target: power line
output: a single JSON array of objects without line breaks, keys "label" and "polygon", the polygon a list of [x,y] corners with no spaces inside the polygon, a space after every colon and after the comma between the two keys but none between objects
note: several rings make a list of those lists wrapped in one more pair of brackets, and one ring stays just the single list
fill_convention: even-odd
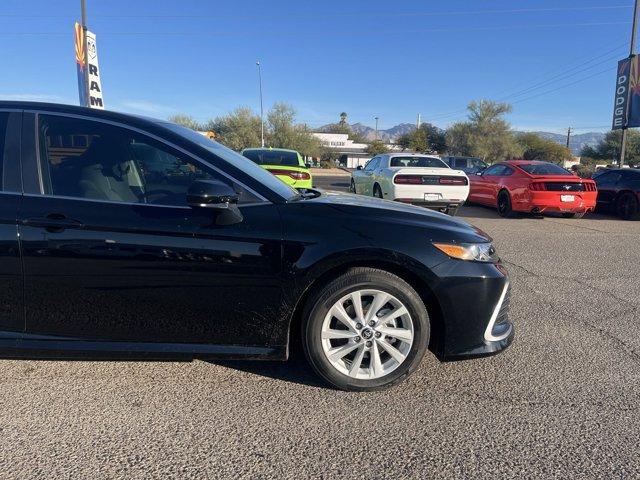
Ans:
[{"label": "power line", "polygon": [[[292,15],[285,17],[294,19],[309,18],[313,19],[322,18],[331,18],[398,17],[433,16],[464,16],[525,13],[540,13],[570,11],[595,11],[628,9],[634,6],[630,4],[621,4],[619,5],[583,6],[563,7],[505,9],[462,11],[427,12],[423,11],[411,12],[367,12],[300,15]],[[222,14],[212,15],[190,14],[94,14],[93,18],[124,18],[139,19],[143,18],[160,19],[210,19],[231,18],[243,20],[250,18],[264,19],[265,15],[250,15]],[[0,14],[0,17],[11,18],[27,17],[32,18],[69,18],[64,15],[44,15],[24,13],[16,13],[12,14]],[[277,17],[282,20],[282,15]]]},{"label": "power line", "polygon": [[[547,28],[585,27],[600,26],[628,25],[632,22],[623,21],[621,22],[597,22],[553,24],[536,24],[478,27],[432,28],[410,30],[406,29],[396,30],[377,30],[376,34],[400,34],[431,33],[464,32],[487,31],[502,31]],[[212,36],[231,36],[235,37],[239,35],[246,36],[254,35],[263,36],[267,34],[280,37],[299,36],[299,32],[286,30],[275,30],[267,32],[262,30],[240,31],[235,30],[226,32],[206,31],[182,31],[164,32],[160,31],[100,32],[101,36],[151,36],[155,37],[162,36],[185,37]],[[2,31],[0,36],[68,36],[68,32],[38,32],[34,31],[22,32],[10,32]],[[329,34],[341,32],[324,32],[311,32],[305,33],[305,37],[316,36],[324,37]]]}]

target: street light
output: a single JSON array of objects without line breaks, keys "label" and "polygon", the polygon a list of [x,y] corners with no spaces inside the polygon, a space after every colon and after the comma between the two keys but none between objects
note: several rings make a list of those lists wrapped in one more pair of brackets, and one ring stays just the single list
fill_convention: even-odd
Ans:
[{"label": "street light", "polygon": [[379,117],[377,116],[375,117],[374,118],[376,123],[375,124],[375,139],[377,142],[378,138],[378,123]]},{"label": "street light", "polygon": [[260,61],[257,61],[256,64],[258,72],[259,80],[260,107],[261,129],[261,145],[264,149],[265,144],[264,139],[264,128],[263,105],[262,83],[261,72],[261,66]]}]

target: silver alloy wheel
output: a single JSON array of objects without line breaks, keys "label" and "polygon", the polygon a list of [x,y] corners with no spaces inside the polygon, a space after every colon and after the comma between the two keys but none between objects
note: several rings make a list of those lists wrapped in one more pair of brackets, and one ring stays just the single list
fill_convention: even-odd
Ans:
[{"label": "silver alloy wheel", "polygon": [[376,379],[391,373],[403,363],[411,350],[414,336],[413,321],[405,305],[393,295],[379,290],[367,289],[352,292],[342,297],[331,307],[322,324],[322,346],[325,356],[336,370],[353,378],[362,379]]}]

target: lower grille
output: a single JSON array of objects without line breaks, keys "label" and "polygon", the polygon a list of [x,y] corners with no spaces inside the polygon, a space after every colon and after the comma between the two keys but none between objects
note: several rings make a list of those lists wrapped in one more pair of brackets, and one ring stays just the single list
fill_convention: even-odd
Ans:
[{"label": "lower grille", "polygon": [[510,298],[511,288],[509,287],[506,293],[502,304],[496,319],[494,326],[499,325],[503,323],[508,321],[509,306],[510,302]]}]

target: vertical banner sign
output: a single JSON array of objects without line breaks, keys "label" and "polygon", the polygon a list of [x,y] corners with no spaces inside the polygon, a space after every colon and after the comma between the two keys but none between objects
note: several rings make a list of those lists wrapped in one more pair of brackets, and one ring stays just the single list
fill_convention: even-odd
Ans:
[{"label": "vertical banner sign", "polygon": [[612,130],[627,128],[640,127],[640,71],[638,63],[639,57],[634,55],[634,56],[619,61],[617,71]]},{"label": "vertical banner sign", "polygon": [[79,102],[80,106],[88,106],[88,99],[86,98],[85,77],[84,73],[86,66],[86,54],[84,50],[83,33],[82,26],[76,21],[74,32],[75,53],[77,68],[77,75],[79,98]]},{"label": "vertical banner sign", "polygon": [[94,33],[87,31],[87,56],[88,60],[89,104],[90,108],[104,109],[103,97],[100,76],[96,41],[96,37]]}]

